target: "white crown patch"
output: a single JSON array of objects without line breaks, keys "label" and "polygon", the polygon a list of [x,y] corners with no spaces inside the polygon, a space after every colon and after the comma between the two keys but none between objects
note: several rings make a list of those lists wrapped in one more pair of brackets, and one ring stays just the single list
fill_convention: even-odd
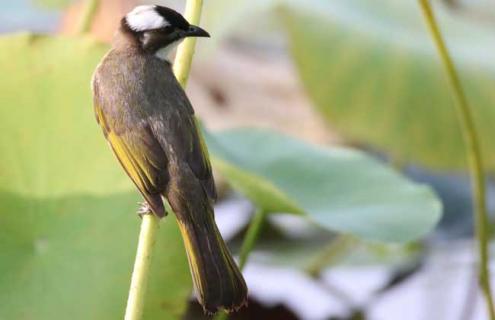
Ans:
[{"label": "white crown patch", "polygon": [[130,12],[126,16],[126,20],[129,27],[133,30],[139,32],[156,29],[162,28],[171,24],[155,10],[157,6],[151,5],[142,5],[136,7]]}]

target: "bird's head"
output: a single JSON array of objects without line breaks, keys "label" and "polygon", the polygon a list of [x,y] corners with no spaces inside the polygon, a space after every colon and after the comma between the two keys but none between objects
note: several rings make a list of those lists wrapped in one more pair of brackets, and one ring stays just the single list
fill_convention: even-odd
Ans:
[{"label": "bird's head", "polygon": [[156,5],[142,5],[135,8],[121,19],[121,31],[131,36],[140,46],[145,52],[153,54],[163,60],[168,60],[170,54],[177,45],[186,37],[209,37],[209,33],[197,26],[189,24],[185,18],[177,12],[169,8]]}]

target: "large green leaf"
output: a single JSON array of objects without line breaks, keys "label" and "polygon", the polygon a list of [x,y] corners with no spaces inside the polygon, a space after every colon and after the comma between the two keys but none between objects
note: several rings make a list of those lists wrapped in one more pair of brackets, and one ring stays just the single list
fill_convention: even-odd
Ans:
[{"label": "large green leaf", "polygon": [[340,148],[319,148],[271,131],[251,129],[238,129],[207,137],[214,164],[227,178],[233,186],[249,197],[257,206],[269,212],[282,212],[305,213],[311,219],[323,227],[369,239],[388,241],[408,241],[424,235],[435,225],[441,215],[441,205],[429,187],[412,183],[383,165],[361,152]]},{"label": "large green leaf", "polygon": [[4,134],[0,135],[0,185],[9,190],[23,195],[44,196],[58,196],[77,192],[82,193],[105,194],[130,190],[131,184],[122,172],[111,155],[96,123],[92,109],[90,82],[92,72],[107,49],[105,45],[99,45],[90,39],[56,38],[28,34],[14,35],[0,38],[0,64],[2,72],[0,79],[0,111],[1,127]]},{"label": "large green leaf", "polygon": [[[122,318],[133,264],[140,222],[135,213],[139,197],[108,148],[93,116],[90,88],[90,75],[107,48],[89,39],[39,36],[24,34],[0,38],[0,126],[2,130],[0,143],[0,319],[111,319]],[[191,287],[190,278],[181,240],[173,216],[163,220],[156,248],[146,307],[146,319],[177,319],[183,309]]]},{"label": "large green leaf", "polygon": [[[268,216],[254,248],[250,253],[249,260],[266,265],[279,266],[299,269],[305,271],[312,270],[316,264],[322,267],[334,265],[389,265],[402,266],[418,259],[424,249],[420,241],[416,241],[404,243],[398,243],[367,241],[345,235],[338,235],[334,232],[315,224],[303,215],[285,214],[273,214]],[[234,252],[239,250],[243,239],[237,236],[233,241],[233,248]]]},{"label": "large green leaf", "polygon": [[[327,257],[329,248],[336,239],[336,237],[327,231],[325,234],[321,232],[306,236],[277,238],[257,241],[256,248],[250,253],[250,261],[252,261],[268,265],[296,268],[303,270],[307,270],[315,261],[322,262],[321,257]],[[342,246],[334,250],[335,254],[325,264],[330,265],[403,265],[411,260],[416,259],[420,251],[418,247],[414,242],[405,244],[385,243],[381,242],[359,241],[356,239],[351,239]]]},{"label": "large green leaf", "polygon": [[[301,1],[292,1],[281,10],[284,24],[288,32],[290,43],[300,74],[309,94],[329,122],[352,139],[373,144],[389,152],[397,159],[404,161],[416,161],[438,168],[458,168],[464,166],[465,153],[449,87],[423,20],[416,0],[401,1],[391,0],[350,0],[342,1],[307,0]],[[495,139],[492,139],[495,119],[495,61],[492,54],[495,50],[495,32],[479,22],[456,13],[433,1],[438,18],[446,37],[447,43],[459,68],[470,101],[475,109],[475,120],[479,126],[487,164],[491,170],[495,169]]]},{"label": "large green leaf", "polygon": [[[0,319],[108,319],[123,318],[139,230],[139,221],[133,211],[139,198],[135,192],[110,195],[100,197],[81,195],[47,199],[24,198],[3,191],[0,195],[0,292]],[[185,299],[190,293],[190,278],[186,262],[183,258],[183,249],[179,242],[180,236],[174,218],[162,221],[153,262],[153,268],[150,277],[151,288],[147,298],[146,319],[179,319]]]}]

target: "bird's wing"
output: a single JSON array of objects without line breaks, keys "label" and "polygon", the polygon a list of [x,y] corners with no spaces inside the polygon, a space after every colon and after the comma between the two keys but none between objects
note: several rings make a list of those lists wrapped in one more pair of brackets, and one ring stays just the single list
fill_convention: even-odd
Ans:
[{"label": "bird's wing", "polygon": [[[216,200],[216,191],[207,148],[199,128],[198,122],[187,99],[181,88],[177,87],[173,94],[173,98],[165,98],[159,100],[165,104],[157,106],[154,110],[155,114],[148,119],[150,123],[155,137],[160,141],[163,149],[170,153],[170,163],[179,162],[179,169],[170,175],[181,174],[185,174],[183,170],[187,168],[194,174],[193,176],[200,184],[211,201]],[[174,106],[167,103],[173,100]]]},{"label": "bird's wing", "polygon": [[199,180],[211,200],[216,200],[217,196],[208,152],[207,147],[202,134],[200,131],[200,127],[197,119],[193,114],[189,118],[189,122],[191,126],[191,139],[189,156],[187,161],[191,169]]},{"label": "bird's wing", "polygon": [[125,128],[115,128],[112,121],[108,121],[100,105],[95,100],[95,113],[98,122],[102,128],[106,138],[119,161],[126,172],[132,180],[155,213],[160,216],[164,215],[164,210],[161,196],[168,182],[167,161],[167,157],[160,144],[155,138],[148,124],[144,122],[139,122],[131,127]]}]

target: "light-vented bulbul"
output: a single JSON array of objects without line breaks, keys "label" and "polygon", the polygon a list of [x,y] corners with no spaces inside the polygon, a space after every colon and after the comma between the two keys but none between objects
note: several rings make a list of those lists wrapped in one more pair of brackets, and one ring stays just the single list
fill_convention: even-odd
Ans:
[{"label": "light-vented bulbul", "polygon": [[242,275],[219,232],[214,219],[213,203],[216,198],[216,192],[207,150],[199,130],[192,106],[173,73],[169,58],[170,54],[180,41],[187,37],[210,37],[206,31],[197,26],[190,25],[183,16],[171,9],[161,6],[148,5],[136,7],[122,19],[111,48],[95,71],[92,84],[96,117],[110,146],[124,169],[141,193],[151,212],[161,218],[166,215],[162,198],[167,199],[176,216],[186,249],[191,273],[199,301],[207,312],[215,312],[220,309],[234,310],[239,308],[247,302],[247,288]]}]

